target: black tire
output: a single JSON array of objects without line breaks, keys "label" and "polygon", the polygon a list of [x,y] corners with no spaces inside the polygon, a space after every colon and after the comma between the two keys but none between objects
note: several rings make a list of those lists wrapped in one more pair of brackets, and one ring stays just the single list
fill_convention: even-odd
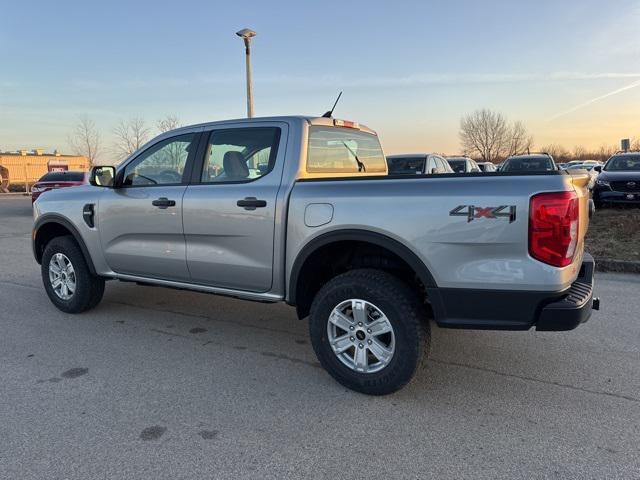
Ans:
[{"label": "black tire", "polygon": [[[424,356],[428,354],[430,334],[425,309],[418,295],[399,279],[383,271],[368,269],[357,269],[337,276],[324,285],[316,295],[311,306],[309,325],[311,341],[317,357],[321,364],[333,378],[343,385],[353,390],[370,395],[385,395],[397,391],[408,383],[414,375]],[[357,372],[344,364],[333,351],[328,338],[327,323],[333,309],[347,299],[359,299],[372,303],[384,312],[393,328],[395,339],[395,351],[390,361],[382,370],[372,373]]]},{"label": "black tire", "polygon": [[[98,305],[104,294],[105,282],[103,278],[92,275],[87,265],[85,258],[75,240],[70,236],[60,236],[52,239],[46,246],[43,253],[41,268],[42,280],[49,299],[60,310],[67,313],[80,313],[91,309]],[[68,258],[74,268],[76,288],[70,298],[65,300],[57,295],[49,279],[49,265],[52,257],[58,253],[62,253]]]}]

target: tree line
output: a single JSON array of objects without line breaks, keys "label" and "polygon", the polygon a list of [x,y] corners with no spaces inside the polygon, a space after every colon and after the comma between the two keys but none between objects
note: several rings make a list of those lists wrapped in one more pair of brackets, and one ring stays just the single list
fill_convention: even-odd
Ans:
[{"label": "tree line", "polygon": [[69,135],[68,142],[75,154],[84,156],[89,159],[91,165],[95,165],[97,160],[101,159],[106,154],[110,154],[118,163],[136,151],[150,139],[156,133],[162,133],[180,127],[181,123],[177,115],[168,115],[158,120],[155,125],[155,130],[141,117],[133,117],[127,120],[120,120],[112,130],[113,138],[111,145],[104,145],[102,134],[92,119],[84,115],[78,118],[78,122]]},{"label": "tree line", "polygon": [[[534,143],[532,135],[530,135],[521,121],[510,122],[500,113],[485,109],[481,109],[462,117],[460,124],[459,138],[463,154],[479,161],[498,163],[510,156],[527,153],[533,150]],[[579,145],[569,149],[559,144],[550,144],[540,146],[537,151],[549,153],[558,164],[574,160],[596,160],[605,161],[619,149],[614,145],[603,145],[596,149],[589,149]],[[631,150],[640,150],[640,139],[634,139],[631,144]]]},{"label": "tree line", "polygon": [[[498,163],[512,155],[523,154],[533,150],[534,144],[533,137],[527,130],[522,121],[509,121],[503,114],[486,109],[482,109],[463,116],[460,122],[459,136],[462,153],[479,161]],[[76,126],[69,136],[69,143],[75,154],[87,157],[92,165],[106,153],[110,153],[116,162],[120,162],[137,150],[150,139],[155,132],[162,133],[180,127],[181,123],[177,115],[168,115],[156,121],[155,130],[141,117],[133,117],[127,120],[120,120],[112,130],[113,138],[111,145],[105,145],[101,133],[92,119],[85,115],[80,117]],[[538,147],[539,151],[551,154],[557,163],[588,159],[606,161],[618,148],[614,145],[603,145],[596,149],[591,150],[579,145],[569,149],[559,144],[549,144]],[[640,139],[635,139],[630,146],[634,150],[640,150]]]}]

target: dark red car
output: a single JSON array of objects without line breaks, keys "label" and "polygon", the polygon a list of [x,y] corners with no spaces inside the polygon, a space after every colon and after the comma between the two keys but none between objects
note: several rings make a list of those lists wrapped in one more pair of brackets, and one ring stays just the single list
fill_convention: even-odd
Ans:
[{"label": "dark red car", "polygon": [[31,188],[31,195],[32,203],[43,193],[49,190],[83,185],[88,183],[88,176],[86,172],[76,171],[59,171],[57,172],[49,172],[39,179]]}]

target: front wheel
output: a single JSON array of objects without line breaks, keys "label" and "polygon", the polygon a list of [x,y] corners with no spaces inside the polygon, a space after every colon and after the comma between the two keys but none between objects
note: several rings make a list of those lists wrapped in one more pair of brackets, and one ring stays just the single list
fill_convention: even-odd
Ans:
[{"label": "front wheel", "polygon": [[310,335],[313,347],[322,366],[340,383],[349,388],[366,394],[377,395],[389,394],[400,389],[410,381],[428,348],[429,327],[424,308],[417,294],[395,277],[383,271],[364,269],[359,269],[342,274],[329,281],[316,295],[311,307],[310,320]]},{"label": "front wheel", "polygon": [[73,238],[69,236],[63,236],[52,239],[46,246],[42,256],[41,271],[44,286],[50,300],[60,310],[67,313],[79,313],[93,308],[99,303],[103,296],[105,284],[104,279],[91,274],[85,259],[79,247]]}]

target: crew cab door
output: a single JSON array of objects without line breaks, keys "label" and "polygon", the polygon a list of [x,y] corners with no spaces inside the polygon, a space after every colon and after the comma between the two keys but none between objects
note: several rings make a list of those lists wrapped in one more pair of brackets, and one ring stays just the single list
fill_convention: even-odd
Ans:
[{"label": "crew cab door", "polygon": [[182,202],[200,134],[190,133],[165,139],[149,147],[125,165],[124,172],[118,171],[119,187],[105,190],[98,204],[98,222],[102,246],[107,264],[116,273],[171,280],[188,281],[189,277],[186,261],[186,247],[183,233]]},{"label": "crew cab door", "polygon": [[287,125],[279,122],[254,122],[249,126],[245,123],[225,125],[205,133],[191,181],[186,190],[183,203],[183,216],[187,263],[192,282],[216,287],[255,292],[267,292],[272,286],[276,200],[282,176],[287,135]]}]

